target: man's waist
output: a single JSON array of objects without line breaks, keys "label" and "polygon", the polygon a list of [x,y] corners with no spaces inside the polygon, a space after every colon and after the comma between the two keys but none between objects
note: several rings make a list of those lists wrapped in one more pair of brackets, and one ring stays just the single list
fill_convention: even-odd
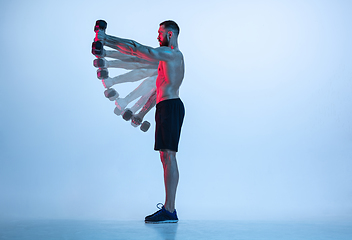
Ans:
[{"label": "man's waist", "polygon": [[173,98],[167,99],[157,102],[156,107],[158,107],[158,106],[174,102],[181,102],[183,104],[182,100],[178,97],[177,98]]},{"label": "man's waist", "polygon": [[159,96],[161,97],[157,96],[156,104],[157,103],[161,102],[163,101],[175,99],[179,99],[179,95],[177,94],[173,94],[171,95]]}]

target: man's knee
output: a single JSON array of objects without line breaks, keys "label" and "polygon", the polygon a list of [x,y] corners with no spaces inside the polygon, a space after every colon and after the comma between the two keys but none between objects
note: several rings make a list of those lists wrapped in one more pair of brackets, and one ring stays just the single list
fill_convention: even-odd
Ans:
[{"label": "man's knee", "polygon": [[161,151],[160,149],[160,157],[162,162],[170,161],[172,160],[176,160],[176,152],[171,150],[166,149],[162,149]]}]

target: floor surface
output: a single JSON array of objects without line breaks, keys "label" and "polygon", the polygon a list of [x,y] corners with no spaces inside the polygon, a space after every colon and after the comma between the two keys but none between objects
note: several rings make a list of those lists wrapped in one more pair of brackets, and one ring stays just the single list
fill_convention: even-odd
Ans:
[{"label": "floor surface", "polygon": [[334,221],[326,222],[300,222],[236,221],[181,221],[175,224],[146,224],[142,221],[87,221],[55,220],[47,221],[41,220],[39,221],[16,221],[0,222],[0,240],[49,240],[53,239],[76,240],[111,240],[129,239],[148,240],[172,240],[179,239],[185,240],[189,239],[195,240],[200,239],[204,240],[217,239],[246,240],[297,240],[301,239],[322,240],[352,240],[352,222],[338,222]]}]

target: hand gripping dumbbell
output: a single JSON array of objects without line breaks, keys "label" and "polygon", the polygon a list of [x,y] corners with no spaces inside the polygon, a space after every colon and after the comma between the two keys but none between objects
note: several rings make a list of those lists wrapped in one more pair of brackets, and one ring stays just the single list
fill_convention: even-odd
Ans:
[{"label": "hand gripping dumbbell", "polygon": [[[119,96],[115,89],[111,88],[107,88],[104,92],[105,97],[112,101],[116,100]],[[109,78],[108,69],[106,68],[99,68],[97,71],[97,78],[103,80],[101,79],[105,79]]]},{"label": "hand gripping dumbbell", "polygon": [[[105,69],[106,63],[105,65],[106,60],[102,58],[98,58],[93,61],[93,64],[94,66],[99,68],[97,71],[97,75],[98,79],[104,79],[108,78],[108,71],[106,67]],[[119,95],[114,88],[109,88],[104,91],[104,93],[105,97],[112,101],[116,100],[119,96]]]},{"label": "hand gripping dumbbell", "polygon": [[105,54],[105,49],[103,47],[103,43],[101,41],[97,41],[92,43],[92,54],[96,56],[97,58],[101,58],[105,57],[106,53]]},{"label": "hand gripping dumbbell", "polygon": [[[94,41],[92,44],[92,54],[99,58],[95,59],[93,63],[94,66],[99,68],[97,71],[97,75],[98,79],[105,79],[109,77],[108,71],[104,63],[105,63],[105,59],[101,59],[105,56],[105,51],[103,47],[104,46],[102,42],[100,41]],[[104,92],[105,97],[112,101],[116,100],[119,96],[115,89],[111,88],[106,89]],[[95,25],[94,28],[94,32],[96,32],[100,30],[105,31],[107,27],[107,22],[103,20],[97,20]]]},{"label": "hand gripping dumbbell", "polygon": [[106,64],[103,64],[107,61],[106,60],[102,58],[98,58],[93,61],[93,65],[96,67],[98,67],[97,74],[97,78],[100,79],[107,79],[109,77],[109,73],[107,67],[106,69]]},{"label": "hand gripping dumbbell", "polygon": [[112,101],[116,100],[119,96],[118,92],[114,89],[113,88],[109,88],[105,90],[104,93],[105,97],[109,99],[111,101]]},{"label": "hand gripping dumbbell", "polygon": [[99,68],[97,71],[97,78],[101,80],[103,79],[107,79],[109,77],[109,73],[107,68]]},{"label": "hand gripping dumbbell", "polygon": [[144,121],[142,124],[143,119],[137,115],[134,115],[132,111],[129,109],[127,109],[124,113],[122,117],[123,117],[123,119],[127,121],[131,120],[131,122],[132,126],[136,127],[140,125],[141,125],[140,129],[144,132],[148,131],[151,125],[148,121]]},{"label": "hand gripping dumbbell", "polygon": [[[101,58],[105,56],[105,51],[103,47],[103,43],[100,41],[96,41],[92,43],[92,53],[99,58]],[[94,30],[96,32],[100,30],[106,31],[107,25],[106,21],[102,20],[97,20],[95,25]],[[98,79],[104,79],[108,78],[108,71],[106,68],[102,67],[101,66],[99,70],[98,68],[97,75]],[[95,66],[95,63],[94,64]]]},{"label": "hand gripping dumbbell", "polygon": [[98,59],[94,59],[93,63],[94,67],[99,68],[107,68],[107,61],[103,58],[96,58]]},{"label": "hand gripping dumbbell", "polygon": [[[98,58],[100,57],[104,57],[105,55],[105,51],[103,47],[103,43],[100,41],[94,41],[92,44],[92,52],[94,56],[95,54]],[[94,28],[94,32],[96,32],[100,30],[105,31],[107,27],[107,25],[106,21],[102,20],[97,20],[95,25]]]},{"label": "hand gripping dumbbell", "polygon": [[[115,89],[111,88],[107,88],[104,92],[105,97],[112,101],[116,100],[119,96],[119,95]],[[105,68],[99,68],[97,71],[97,78],[100,79],[107,79],[109,77],[108,72],[109,71]]]}]

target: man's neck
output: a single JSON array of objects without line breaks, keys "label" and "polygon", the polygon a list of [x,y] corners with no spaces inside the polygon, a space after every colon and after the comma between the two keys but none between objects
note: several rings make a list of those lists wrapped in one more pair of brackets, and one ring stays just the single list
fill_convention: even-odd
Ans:
[{"label": "man's neck", "polygon": [[178,48],[178,44],[177,39],[171,39],[170,44],[169,42],[169,47],[174,50],[177,50]]}]

